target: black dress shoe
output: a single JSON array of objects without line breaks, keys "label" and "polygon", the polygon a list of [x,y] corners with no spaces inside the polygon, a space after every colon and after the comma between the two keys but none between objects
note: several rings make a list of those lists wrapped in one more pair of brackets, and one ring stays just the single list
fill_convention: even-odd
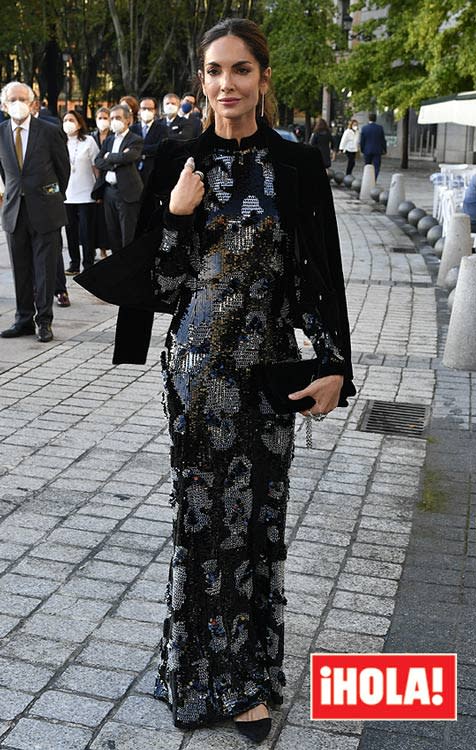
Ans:
[{"label": "black dress shoe", "polygon": [[271,717],[248,721],[234,720],[237,730],[248,738],[256,743],[262,742],[268,735],[271,729]]},{"label": "black dress shoe", "polygon": [[53,334],[50,323],[49,325],[44,323],[39,325],[39,328],[37,336],[38,341],[45,343],[51,341],[53,338]]},{"label": "black dress shoe", "polygon": [[262,742],[268,735],[271,729],[271,719],[270,717],[252,721],[234,721],[235,725],[240,733],[256,743]]},{"label": "black dress shoe", "polygon": [[10,327],[11,328],[6,329],[0,333],[0,336],[4,338],[12,338],[27,335],[35,335],[35,328],[34,324],[23,326],[15,324]]},{"label": "black dress shoe", "polygon": [[80,273],[80,269],[78,268],[76,268],[70,265],[65,271],[65,275],[72,276],[76,275]]}]

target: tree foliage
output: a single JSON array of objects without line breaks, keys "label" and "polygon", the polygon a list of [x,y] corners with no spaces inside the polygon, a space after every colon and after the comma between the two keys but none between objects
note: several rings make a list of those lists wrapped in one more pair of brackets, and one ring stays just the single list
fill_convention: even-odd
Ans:
[{"label": "tree foliage", "polygon": [[335,55],[332,46],[339,39],[341,32],[334,21],[335,7],[333,0],[276,0],[269,4],[264,26],[269,41],[272,63],[274,87],[279,100],[291,107],[295,107],[308,112],[315,112],[322,88],[332,80],[332,70],[335,63]]},{"label": "tree foliage", "polygon": [[386,107],[395,109],[397,116],[403,116],[409,107],[417,108],[423,99],[474,88],[476,83],[476,59],[473,52],[476,39],[476,27],[475,22],[476,0],[369,0],[354,3],[351,12],[366,7],[388,9],[385,20],[373,20],[352,29],[369,40],[357,44],[338,65],[337,76],[342,85],[352,90],[354,104],[357,108]]}]

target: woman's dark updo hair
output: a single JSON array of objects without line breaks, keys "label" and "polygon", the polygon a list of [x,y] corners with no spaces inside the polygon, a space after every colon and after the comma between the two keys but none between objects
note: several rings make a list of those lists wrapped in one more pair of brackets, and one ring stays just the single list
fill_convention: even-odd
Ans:
[{"label": "woman's dark updo hair", "polygon": [[[199,45],[198,56],[199,67],[205,74],[204,67],[205,53],[209,46],[215,41],[225,36],[232,35],[241,39],[246,45],[258,62],[262,73],[269,67],[269,51],[266,37],[258,25],[249,19],[239,18],[228,18],[219,22],[204,34]],[[276,111],[276,101],[269,83],[268,91],[265,97],[264,120],[270,127],[274,126]],[[207,127],[214,122],[214,111],[209,107],[206,120],[203,126]],[[261,117],[261,97],[260,97],[255,111],[257,119]]]}]

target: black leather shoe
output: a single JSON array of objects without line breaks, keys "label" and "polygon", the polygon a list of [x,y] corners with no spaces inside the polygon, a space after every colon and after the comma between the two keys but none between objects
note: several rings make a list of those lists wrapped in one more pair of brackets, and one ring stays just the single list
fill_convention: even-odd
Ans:
[{"label": "black leather shoe", "polygon": [[271,717],[261,719],[248,721],[233,720],[237,729],[237,730],[248,738],[256,743],[262,742],[268,735],[271,729]]},{"label": "black leather shoe", "polygon": [[12,338],[27,335],[35,335],[35,327],[33,324],[25,326],[21,326],[14,323],[10,328],[6,329],[0,333],[0,336],[4,338]]},{"label": "black leather shoe", "polygon": [[53,334],[52,329],[50,324],[39,324],[39,328],[37,336],[38,341],[45,343],[51,341],[53,338]]},{"label": "black leather shoe", "polygon": [[72,276],[78,275],[80,273],[80,269],[78,268],[76,268],[70,265],[65,271],[65,275]]},{"label": "black leather shoe", "polygon": [[235,725],[240,733],[256,743],[262,742],[268,735],[271,729],[271,719],[270,717],[252,721],[234,721]]}]

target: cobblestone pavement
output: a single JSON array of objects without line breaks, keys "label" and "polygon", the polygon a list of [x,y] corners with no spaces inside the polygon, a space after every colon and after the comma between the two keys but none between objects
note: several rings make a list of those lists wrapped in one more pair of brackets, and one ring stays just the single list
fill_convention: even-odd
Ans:
[{"label": "cobblestone pavement", "polygon": [[[46,346],[30,338],[2,340],[0,382],[0,746],[6,750],[169,750],[249,747],[230,722],[188,733],[173,727],[168,707],[151,696],[165,604],[164,593],[171,550],[172,510],[169,505],[169,439],[162,407],[159,355],[170,318],[157,315],[148,365],[113,367],[110,361],[116,311],[71,284],[72,307],[55,310],[55,340]],[[287,524],[285,705],[272,713],[273,729],[263,748],[337,750],[447,747],[413,725],[415,733],[351,723],[309,721],[309,652],[323,650],[382,651],[424,615],[417,585],[405,592],[409,570],[421,564],[418,532],[428,515],[418,509],[425,468],[440,461],[428,440],[363,432],[358,426],[368,399],[431,405],[443,431],[449,411],[466,450],[474,413],[469,374],[445,371],[438,358],[437,301],[429,267],[398,227],[373,207],[362,205],[345,190],[336,190],[352,329],[358,396],[349,410],[337,410],[322,423],[313,425],[315,450],[306,450],[302,420],[298,417]],[[474,539],[463,500],[455,509],[448,505],[432,516],[448,559],[453,595],[461,597],[460,567]],[[13,299],[6,249],[0,246],[0,320],[4,328],[11,323]],[[474,640],[466,643],[464,713],[471,715],[476,678]],[[438,642],[438,649],[447,650],[453,600],[439,581],[441,611],[449,613]],[[459,484],[469,487],[470,466],[453,450]],[[462,639],[470,626],[469,603],[458,621]],[[396,650],[417,650],[404,640]],[[426,572],[437,578],[430,556]],[[475,585],[473,564],[467,586]]]}]

